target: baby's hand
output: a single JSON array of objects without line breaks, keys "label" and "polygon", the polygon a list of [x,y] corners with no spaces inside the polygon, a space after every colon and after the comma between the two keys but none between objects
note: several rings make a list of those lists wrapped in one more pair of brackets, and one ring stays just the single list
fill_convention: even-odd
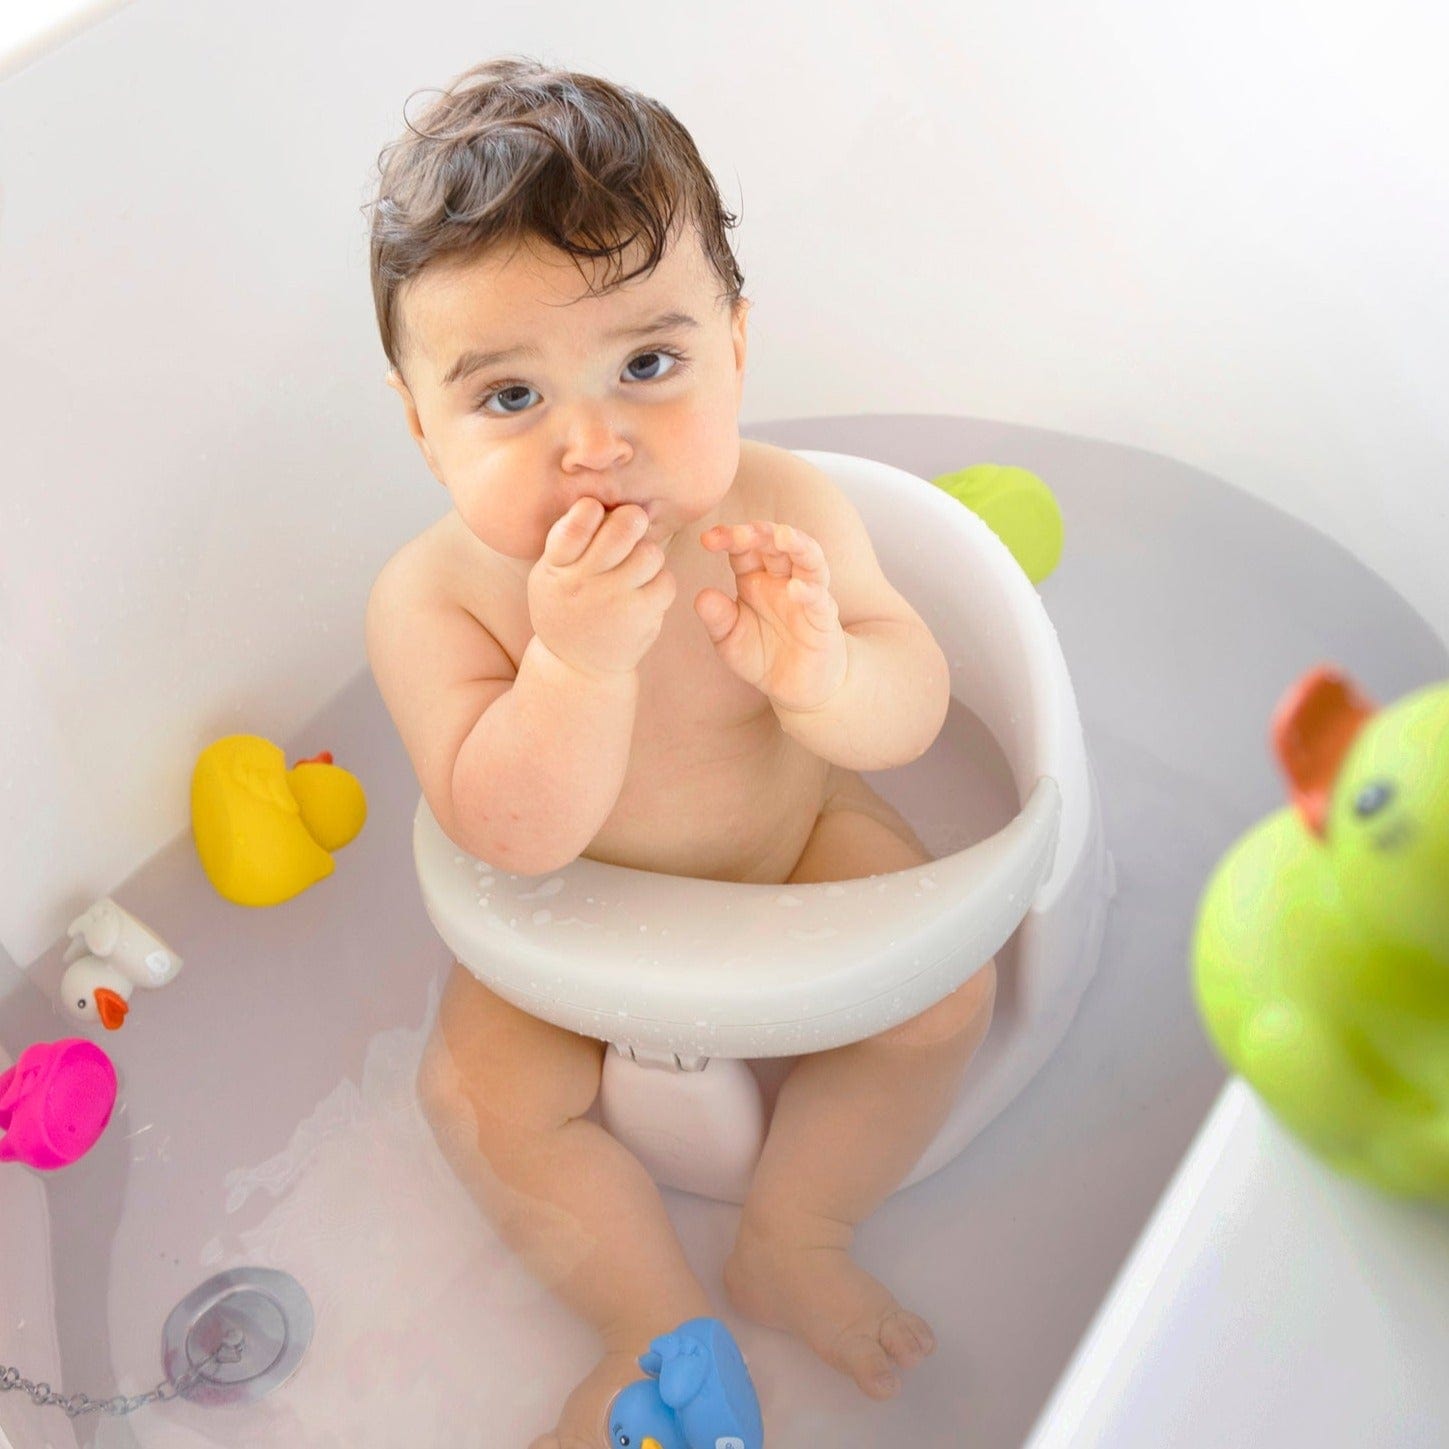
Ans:
[{"label": "baby's hand", "polygon": [[600,500],[583,496],[549,529],[543,554],[528,575],[527,592],[531,621],[538,637],[557,657],[584,673],[613,676],[632,672],[659,637],[666,612],[674,599],[677,585],[660,544],[646,537],[649,521],[645,508],[627,503],[608,510]]},{"label": "baby's hand", "polygon": [[712,587],[701,591],[693,603],[724,663],[784,708],[798,711],[816,709],[832,698],[845,679],[848,645],[835,601],[828,588],[829,572],[820,544],[799,530],[781,523],[756,522],[712,527],[699,537],[706,550],[727,549],[736,578],[737,600]]}]

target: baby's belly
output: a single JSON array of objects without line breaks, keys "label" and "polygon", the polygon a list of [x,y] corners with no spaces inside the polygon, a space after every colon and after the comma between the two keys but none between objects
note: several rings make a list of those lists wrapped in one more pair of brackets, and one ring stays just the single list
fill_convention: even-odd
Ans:
[{"label": "baby's belly", "polygon": [[613,811],[583,854],[588,858],[637,869],[702,878],[760,883],[784,882],[803,852],[821,808],[830,765],[783,733],[771,714],[743,740],[722,737],[694,745],[687,753],[637,740],[626,781]]}]

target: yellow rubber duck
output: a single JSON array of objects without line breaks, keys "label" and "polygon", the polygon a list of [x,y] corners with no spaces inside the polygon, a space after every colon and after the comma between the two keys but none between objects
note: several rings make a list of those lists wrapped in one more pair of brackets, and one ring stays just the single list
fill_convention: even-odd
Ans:
[{"label": "yellow rubber duck", "polygon": [[193,771],[191,793],[193,835],[200,860],[214,888],[226,899],[245,906],[267,906],[286,901],[333,872],[332,854],[358,835],[366,819],[366,800],[360,783],[351,773],[333,764],[329,752],[299,762],[288,771],[282,749],[262,737],[240,734],[217,739],[200,754]]}]

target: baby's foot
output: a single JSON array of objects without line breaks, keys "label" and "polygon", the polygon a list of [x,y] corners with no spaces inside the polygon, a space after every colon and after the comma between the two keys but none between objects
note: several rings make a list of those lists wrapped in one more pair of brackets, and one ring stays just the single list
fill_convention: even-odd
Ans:
[{"label": "baby's foot", "polygon": [[773,1231],[742,1221],[737,1242],[724,1268],[724,1282],[734,1307],[756,1322],[790,1331],[805,1340],[825,1361],[850,1376],[868,1396],[879,1400],[893,1397],[901,1387],[899,1369],[910,1368],[936,1349],[934,1336],[926,1321],[902,1308],[887,1288],[849,1259],[849,1230],[831,1224],[819,1230]]},{"label": "baby's foot", "polygon": [[[529,1449],[610,1449],[606,1412],[615,1395],[625,1386],[646,1377],[634,1353],[606,1353],[591,1372],[570,1394],[561,1412],[558,1425],[553,1431],[534,1440]],[[646,1339],[640,1346],[641,1353],[649,1347]]]}]

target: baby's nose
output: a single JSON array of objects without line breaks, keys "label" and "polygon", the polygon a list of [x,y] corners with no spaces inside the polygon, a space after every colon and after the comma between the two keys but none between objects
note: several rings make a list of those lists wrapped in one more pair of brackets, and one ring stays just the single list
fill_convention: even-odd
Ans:
[{"label": "baby's nose", "polygon": [[563,465],[566,469],[582,469],[597,473],[606,472],[627,462],[632,455],[631,445],[607,420],[594,413],[577,421],[570,431],[564,450]]}]

